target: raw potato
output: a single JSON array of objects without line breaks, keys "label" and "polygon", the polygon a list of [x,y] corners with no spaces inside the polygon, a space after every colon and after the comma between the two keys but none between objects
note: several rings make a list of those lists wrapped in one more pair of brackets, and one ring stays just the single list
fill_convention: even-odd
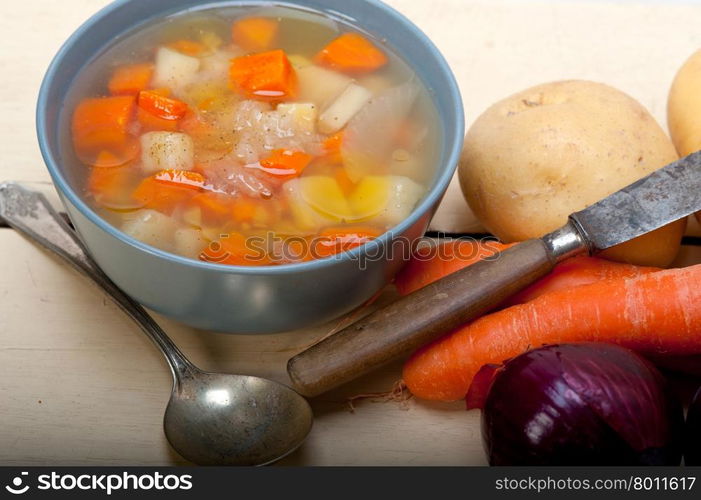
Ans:
[{"label": "raw potato", "polygon": [[[701,50],[698,50],[685,62],[676,75],[671,87],[668,99],[667,118],[671,137],[679,155],[684,156],[701,149]],[[696,212],[696,218],[701,224],[701,212]]]},{"label": "raw potato", "polygon": [[[629,96],[609,86],[588,81],[563,81],[539,85],[509,97],[495,104],[479,117],[468,132],[459,170],[461,188],[472,210],[487,229],[506,242],[518,241],[541,236],[565,224],[570,213],[580,210],[678,158],[673,145],[645,108]],[[612,258],[642,265],[668,266],[677,254],[686,222],[685,218],[650,234],[609,250],[606,255]]]},{"label": "raw potato", "polygon": [[677,73],[671,87],[668,100],[668,125],[672,140],[680,156],[684,156],[701,149],[701,49],[692,55],[684,64]]}]

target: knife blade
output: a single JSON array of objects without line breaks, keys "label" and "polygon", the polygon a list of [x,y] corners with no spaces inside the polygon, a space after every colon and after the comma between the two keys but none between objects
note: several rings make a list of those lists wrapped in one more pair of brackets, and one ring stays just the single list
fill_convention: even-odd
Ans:
[{"label": "knife blade", "polygon": [[371,314],[303,351],[289,360],[287,370],[296,389],[304,395],[315,396],[373,370],[424,345],[451,330],[485,313],[552,270],[556,263],[583,252],[595,253],[637,237],[701,210],[701,152],[696,152],[664,167],[580,211],[572,214],[566,225],[540,238],[525,241],[500,253],[496,259],[482,261],[462,269],[424,287]]},{"label": "knife blade", "polygon": [[572,214],[569,218],[574,221],[594,252],[604,250],[642,235],[701,210],[701,151],[687,156],[660,169],[580,211]]}]

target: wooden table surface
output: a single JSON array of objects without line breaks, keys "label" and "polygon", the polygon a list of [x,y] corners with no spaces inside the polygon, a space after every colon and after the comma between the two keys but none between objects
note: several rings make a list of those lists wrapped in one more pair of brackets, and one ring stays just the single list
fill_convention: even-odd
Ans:
[{"label": "wooden table surface", "polygon": [[[136,327],[86,280],[9,229],[0,229],[0,464],[140,464],[147,465],[184,463],[170,450],[160,427],[171,384],[165,362]],[[554,79],[583,78],[608,82],[638,99],[664,124],[666,94],[677,67],[699,46],[698,27],[701,23],[701,4],[696,2],[630,1],[611,2],[470,0],[388,0],[423,29],[444,53],[459,79],[469,123],[492,102],[528,86]],[[400,364],[396,364],[313,401],[316,423],[306,445],[281,463],[293,465],[453,465],[485,463],[479,436],[479,413],[462,411],[463,404],[430,404],[413,400],[403,403],[362,401],[351,414],[345,400],[349,395],[388,390],[400,375]],[[34,129],[34,109],[39,83],[50,60],[64,39],[107,0],[34,0],[17,3],[0,16],[0,67],[4,68],[0,84],[0,180],[22,180],[49,190],[49,178],[38,151]],[[261,375],[285,382],[284,362],[294,353],[330,331],[335,323],[315,329],[264,336],[223,335],[194,330],[161,317],[156,317],[185,353],[204,369]],[[432,224],[433,229],[456,232],[480,230],[454,183]],[[686,262],[698,260],[692,249],[685,249]],[[392,301],[394,293],[389,289],[378,302]]]}]

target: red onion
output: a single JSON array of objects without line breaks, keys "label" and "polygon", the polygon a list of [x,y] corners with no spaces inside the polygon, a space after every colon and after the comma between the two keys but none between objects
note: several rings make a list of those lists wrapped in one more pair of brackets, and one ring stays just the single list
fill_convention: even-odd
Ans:
[{"label": "red onion", "polygon": [[685,450],[685,465],[697,466],[701,466],[701,389],[699,387],[689,406],[686,423]]},{"label": "red onion", "polygon": [[487,368],[477,377],[468,397],[468,406],[479,405],[480,394],[486,394],[482,416],[482,433],[490,464],[497,465],[678,465],[681,460],[684,423],[682,406],[663,377],[654,366],[633,352],[619,346],[597,343],[583,343],[545,346],[525,353],[508,361],[502,368]]}]

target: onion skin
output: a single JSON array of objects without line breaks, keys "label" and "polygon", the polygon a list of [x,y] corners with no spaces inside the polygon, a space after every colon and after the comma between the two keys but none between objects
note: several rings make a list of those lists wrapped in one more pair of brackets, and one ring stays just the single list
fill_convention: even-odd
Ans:
[{"label": "onion skin", "polygon": [[525,353],[510,360],[497,372],[485,401],[482,416],[482,431],[485,448],[491,465],[677,465],[681,462],[684,425],[682,406],[659,371],[650,363],[630,350],[618,346],[599,343],[583,343],[545,346]]},{"label": "onion skin", "polygon": [[699,387],[689,406],[686,423],[686,431],[685,442],[686,446],[684,458],[685,458],[685,465],[690,466],[701,466],[701,387]]}]

